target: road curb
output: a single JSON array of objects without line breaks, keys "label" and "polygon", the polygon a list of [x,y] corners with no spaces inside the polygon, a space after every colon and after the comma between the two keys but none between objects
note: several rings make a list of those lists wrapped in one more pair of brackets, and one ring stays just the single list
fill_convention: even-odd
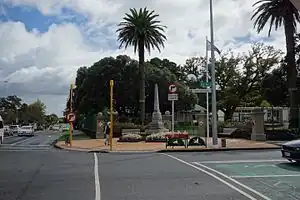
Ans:
[{"label": "road curb", "polygon": [[280,147],[258,147],[256,148],[228,148],[204,149],[165,149],[157,151],[157,153],[161,153],[176,152],[207,152],[228,151],[237,151],[254,150],[274,150],[282,148]]},{"label": "road curb", "polygon": [[53,142],[52,146],[58,149],[64,149],[64,148],[58,145],[57,146],[58,140],[54,142]]},{"label": "road curb", "polygon": [[266,147],[246,148],[225,148],[205,149],[200,149],[190,148],[184,149],[166,149],[150,151],[133,151],[128,150],[120,151],[121,150],[115,151],[104,150],[90,149],[68,148],[65,148],[57,144],[58,142],[57,140],[56,142],[52,142],[54,143],[53,146],[58,149],[70,151],[84,152],[91,153],[124,153],[122,154],[131,153],[161,153],[180,152],[216,152],[235,151],[250,151],[269,150],[277,150],[282,148],[280,146],[272,147]]}]

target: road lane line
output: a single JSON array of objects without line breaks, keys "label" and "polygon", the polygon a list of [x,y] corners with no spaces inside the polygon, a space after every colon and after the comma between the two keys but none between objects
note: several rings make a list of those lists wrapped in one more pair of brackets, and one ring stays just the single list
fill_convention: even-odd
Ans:
[{"label": "road lane line", "polygon": [[250,176],[252,175],[246,176],[248,175],[242,176],[244,175],[238,176],[239,175],[235,176],[229,176],[232,178],[269,178],[284,177],[299,177],[300,175],[300,174],[288,174],[284,175],[254,175]]},{"label": "road lane line", "polygon": [[256,198],[247,193],[242,190],[241,190],[228,182],[217,176],[211,173],[210,172],[203,169],[192,164],[178,158],[168,154],[162,153],[164,155],[169,157],[182,163],[200,171],[218,180],[229,187],[243,195],[249,199],[253,200],[257,200]]},{"label": "road lane line", "polygon": [[9,145],[13,146],[24,143],[28,141],[34,139],[30,137],[31,138],[28,138],[24,140],[19,141],[11,144]]},{"label": "road lane line", "polygon": [[99,177],[98,166],[99,168],[98,163],[98,158],[96,153],[94,153],[94,168],[95,184],[95,200],[101,200],[100,184]]},{"label": "road lane line", "polygon": [[257,195],[266,200],[271,200],[270,198],[251,188],[230,177],[216,170],[199,163],[193,163],[201,167],[211,171],[220,175],[229,180],[246,189],[252,192]]},{"label": "road lane line", "polygon": [[217,164],[221,163],[219,164],[226,163],[254,163],[269,162],[279,162],[288,161],[285,159],[275,159],[271,160],[234,160],[218,161],[204,161],[198,162],[196,163],[207,164]]}]

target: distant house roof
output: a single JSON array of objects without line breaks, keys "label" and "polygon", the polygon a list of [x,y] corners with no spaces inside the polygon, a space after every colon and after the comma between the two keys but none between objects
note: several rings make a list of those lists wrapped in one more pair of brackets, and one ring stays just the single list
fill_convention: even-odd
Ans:
[{"label": "distant house roof", "polygon": [[300,1],[298,0],[290,0],[295,6],[299,11],[300,9]]},{"label": "distant house roof", "polygon": [[202,107],[202,106],[195,104],[193,111],[197,111],[201,112],[206,111],[206,108]]}]

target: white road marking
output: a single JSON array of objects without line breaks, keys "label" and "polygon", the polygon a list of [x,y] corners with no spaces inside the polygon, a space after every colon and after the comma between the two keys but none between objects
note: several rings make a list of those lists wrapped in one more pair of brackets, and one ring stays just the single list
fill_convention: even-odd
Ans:
[{"label": "white road marking", "polygon": [[273,164],[271,165],[255,165],[254,168],[267,167],[277,167]]},{"label": "white road marking", "polygon": [[281,185],[281,181],[279,181],[273,185],[273,186],[277,187],[280,183]]},{"label": "white road marking", "polygon": [[189,166],[202,172],[218,180],[229,187],[243,195],[249,199],[253,200],[257,200],[256,198],[247,193],[242,190],[239,189],[233,185],[219,177],[211,173],[210,172],[203,169],[192,164],[178,158],[168,154],[162,153],[162,154],[167,156],[184,164]]},{"label": "white road marking", "polygon": [[300,174],[288,174],[284,175],[253,175],[253,176],[251,175],[247,176],[249,175],[242,176],[244,175],[238,176],[229,176],[232,178],[269,178],[284,177],[299,177],[300,175]]},{"label": "white road marking", "polygon": [[228,176],[218,171],[204,165],[199,163],[193,163],[201,167],[211,171],[220,175],[229,180],[246,189],[254,193],[262,198],[266,200],[271,200],[270,198],[266,196],[251,188],[243,184]]},{"label": "white road marking", "polygon": [[196,163],[207,164],[217,164],[221,163],[219,164],[228,163],[253,163],[274,162],[282,162],[287,160],[285,159],[275,159],[271,160],[234,160],[212,161],[204,161],[198,162]]},{"label": "white road marking", "polygon": [[98,167],[98,158],[96,153],[94,153],[94,168],[95,184],[95,200],[101,200],[100,184],[99,178]]},{"label": "white road marking", "polygon": [[33,138],[29,137],[31,138],[28,138],[24,140],[19,141],[11,144],[9,145],[13,146],[24,143],[30,140],[33,140]]}]

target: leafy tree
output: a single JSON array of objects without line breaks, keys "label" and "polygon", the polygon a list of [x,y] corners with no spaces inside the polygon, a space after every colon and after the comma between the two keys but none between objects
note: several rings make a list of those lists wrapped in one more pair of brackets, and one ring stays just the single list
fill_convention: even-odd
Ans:
[{"label": "leafy tree", "polygon": [[264,98],[274,106],[287,106],[288,104],[288,92],[286,76],[285,63],[282,63],[280,67],[275,69],[269,74],[265,76],[262,82],[261,88],[261,92],[262,92]]},{"label": "leafy tree", "polygon": [[260,105],[260,107],[266,108],[267,107],[271,107],[271,105],[268,101],[264,100],[263,100]]},{"label": "leafy tree", "polygon": [[46,108],[45,104],[40,100],[38,99],[37,101],[33,103],[28,105],[26,114],[28,115],[29,120],[27,121],[32,122],[44,123],[45,112]]},{"label": "leafy tree", "polygon": [[160,47],[164,47],[164,43],[167,37],[163,34],[165,26],[160,25],[161,22],[156,18],[160,15],[155,14],[154,10],[150,11],[146,8],[138,10],[134,9],[130,9],[130,14],[126,13],[123,21],[119,23],[119,27],[116,32],[118,33],[118,40],[120,43],[120,48],[124,45],[125,49],[129,46],[133,46],[135,54],[138,50],[139,62],[139,66],[140,88],[140,119],[142,124],[144,124],[145,112],[145,64],[144,66],[145,58],[145,49],[150,53],[151,49],[155,48],[160,51]]},{"label": "leafy tree", "polygon": [[286,43],[286,51],[287,49],[286,59],[288,64],[287,71],[287,79],[289,91],[290,115],[290,122],[289,124],[290,128],[298,128],[298,115],[297,100],[295,94],[294,88],[296,88],[297,74],[295,58],[295,44],[294,35],[296,32],[296,25],[300,20],[300,16],[299,12],[292,3],[288,0],[259,0],[252,6],[256,6],[254,13],[251,19],[255,19],[254,26],[257,30],[257,32],[261,32],[264,29],[268,22],[270,23],[268,34],[270,36],[273,27],[276,30],[282,26],[284,27]]},{"label": "leafy tree", "polygon": [[282,53],[271,46],[267,46],[260,43],[255,43],[257,44],[253,44],[251,50],[247,54],[245,53],[241,55],[234,56],[233,54],[229,55],[230,56],[223,55],[220,59],[216,64],[216,76],[217,86],[219,87],[219,91],[217,91],[218,102],[218,106],[225,114],[225,120],[231,119],[236,107],[241,106],[259,106],[259,105],[263,99],[260,94],[260,88],[262,79],[267,75],[268,71],[278,63]]},{"label": "leafy tree", "polygon": [[[78,114],[97,113],[110,105],[109,98],[109,80],[111,79],[115,80],[114,97],[117,110],[120,116],[136,116],[138,113],[138,104],[136,101],[139,95],[139,87],[136,83],[139,81],[138,66],[138,61],[130,59],[130,57],[121,55],[115,58],[109,57],[103,58],[88,69],[87,76],[84,80],[82,85],[78,89],[83,91],[84,95],[78,98]],[[171,110],[171,105],[167,98],[168,84],[172,82],[177,84],[179,88],[179,95],[180,101],[176,102],[176,108],[182,110],[191,108],[196,99],[195,95],[190,93],[187,89],[187,87],[183,81],[179,81],[176,75],[171,71],[175,68],[179,68],[175,63],[168,60],[155,58],[145,63],[146,67],[145,75],[146,79],[145,87],[146,89],[146,97],[147,99],[145,108],[147,113],[153,112],[154,84],[158,82],[160,95],[160,102],[162,111]],[[167,66],[171,64],[168,68]]]},{"label": "leafy tree", "polygon": [[58,116],[56,114],[52,113],[53,114],[47,115],[45,117],[45,121],[47,125],[49,125],[57,123],[59,120]]}]

